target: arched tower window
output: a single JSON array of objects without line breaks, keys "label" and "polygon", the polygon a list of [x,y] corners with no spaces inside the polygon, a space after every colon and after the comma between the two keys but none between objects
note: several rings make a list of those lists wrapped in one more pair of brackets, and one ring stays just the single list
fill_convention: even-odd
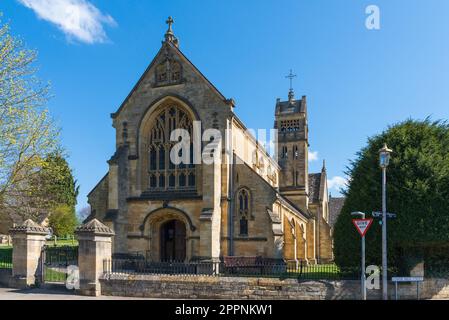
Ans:
[{"label": "arched tower window", "polygon": [[175,105],[168,105],[159,111],[153,122],[149,132],[148,157],[148,185],[151,190],[157,190],[161,191],[168,190],[174,190],[195,189],[196,185],[195,172],[195,167],[193,163],[193,143],[189,146],[190,155],[189,163],[184,163],[182,161],[179,165],[175,165],[170,158],[170,149],[179,141],[170,141],[170,135],[173,130],[178,129],[185,129],[192,136],[193,127],[191,118],[183,109]]},{"label": "arched tower window", "polygon": [[297,159],[299,158],[299,152],[298,147],[296,144],[294,147],[294,158]]},{"label": "arched tower window", "polygon": [[237,198],[238,214],[239,220],[239,224],[240,228],[239,233],[241,235],[247,236],[248,234],[248,222],[250,215],[251,208],[250,205],[250,195],[248,190],[246,189],[242,189],[238,191]]},{"label": "arched tower window", "polygon": [[282,147],[281,158],[286,159],[287,159],[288,155],[288,151],[287,146],[284,146]]}]

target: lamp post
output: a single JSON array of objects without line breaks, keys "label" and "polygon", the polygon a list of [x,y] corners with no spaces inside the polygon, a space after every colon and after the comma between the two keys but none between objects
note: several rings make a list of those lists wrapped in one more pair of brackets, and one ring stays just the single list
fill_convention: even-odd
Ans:
[{"label": "lamp post", "polygon": [[[361,288],[362,300],[366,300],[366,284],[365,263],[365,236],[362,236],[361,239]],[[351,215],[354,216],[359,216],[362,218],[360,219],[365,219],[365,213],[361,212],[352,212]]]},{"label": "lamp post", "polygon": [[388,148],[386,142],[381,150],[379,150],[379,163],[382,170],[382,294],[383,300],[388,300],[388,294],[387,265],[387,220],[386,197],[386,170],[389,164],[390,156],[392,150]]}]

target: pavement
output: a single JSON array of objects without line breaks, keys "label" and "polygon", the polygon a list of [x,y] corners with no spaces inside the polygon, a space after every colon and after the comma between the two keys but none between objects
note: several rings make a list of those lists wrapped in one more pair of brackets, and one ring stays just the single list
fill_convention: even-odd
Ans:
[{"label": "pavement", "polygon": [[[36,288],[23,290],[21,289],[4,288],[0,288],[0,300],[141,300],[145,298],[122,297],[110,296],[91,297],[76,295],[69,291],[64,289],[46,289]],[[147,300],[156,300],[154,299],[144,299]]]}]

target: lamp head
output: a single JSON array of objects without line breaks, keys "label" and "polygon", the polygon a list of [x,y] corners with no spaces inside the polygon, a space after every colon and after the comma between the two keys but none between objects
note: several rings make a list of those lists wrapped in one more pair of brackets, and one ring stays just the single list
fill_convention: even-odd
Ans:
[{"label": "lamp head", "polygon": [[383,147],[379,151],[379,164],[381,168],[385,168],[389,165],[390,157],[392,150],[388,148],[386,142]]},{"label": "lamp head", "polygon": [[363,218],[365,217],[365,213],[358,211],[356,212],[352,212],[351,215],[354,216],[361,216]]}]

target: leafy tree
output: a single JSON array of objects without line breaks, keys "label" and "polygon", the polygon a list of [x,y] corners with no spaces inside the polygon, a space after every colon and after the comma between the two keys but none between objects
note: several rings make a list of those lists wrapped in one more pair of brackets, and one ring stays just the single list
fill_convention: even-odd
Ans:
[{"label": "leafy tree", "polygon": [[[49,221],[49,226],[53,228],[55,232],[58,236],[62,236],[73,233],[74,228],[73,221],[77,224],[78,222],[75,211],[76,200],[79,190],[76,181],[68,164],[61,152],[56,152],[47,156],[41,170],[34,180],[33,186],[35,198],[43,199],[42,203],[46,205],[40,208],[47,208],[47,211],[50,216]],[[70,215],[65,211],[70,210]]]},{"label": "leafy tree", "polygon": [[45,165],[46,156],[57,150],[59,129],[55,125],[44,106],[49,99],[49,86],[41,83],[37,77],[35,64],[37,53],[26,48],[20,39],[11,35],[9,25],[0,25],[0,210],[1,214],[18,215],[23,219],[28,218],[38,219],[41,214],[40,204],[36,202],[33,192],[33,181]]},{"label": "leafy tree", "polygon": [[[428,119],[423,121],[408,120],[390,127],[382,133],[368,139],[368,145],[358,152],[355,160],[351,162],[347,172],[350,180],[346,195],[346,202],[336,223],[334,234],[334,246],[336,263],[341,266],[358,266],[360,259],[360,237],[351,222],[351,211],[361,211],[367,213],[374,211],[381,211],[381,170],[378,164],[378,151],[385,142],[394,150],[387,171],[387,210],[397,214],[397,219],[388,220],[388,250],[389,264],[404,270],[414,265],[407,265],[407,256],[430,255],[431,250],[449,242],[449,179],[449,126],[443,121],[432,122]],[[381,226],[376,219],[366,237],[367,263],[381,265]]]},{"label": "leafy tree", "polygon": [[44,193],[48,202],[55,205],[60,204],[65,204],[73,208],[75,207],[77,200],[76,201],[79,191],[79,186],[77,186],[77,182],[73,176],[72,171],[62,153],[60,151],[47,155],[40,172],[38,176],[40,181],[36,185],[42,184],[42,193]]},{"label": "leafy tree", "polygon": [[49,225],[53,230],[54,234],[60,237],[69,235],[73,235],[75,229],[78,223],[75,212],[74,208],[68,205],[64,204],[56,207],[52,212],[49,218]]}]

